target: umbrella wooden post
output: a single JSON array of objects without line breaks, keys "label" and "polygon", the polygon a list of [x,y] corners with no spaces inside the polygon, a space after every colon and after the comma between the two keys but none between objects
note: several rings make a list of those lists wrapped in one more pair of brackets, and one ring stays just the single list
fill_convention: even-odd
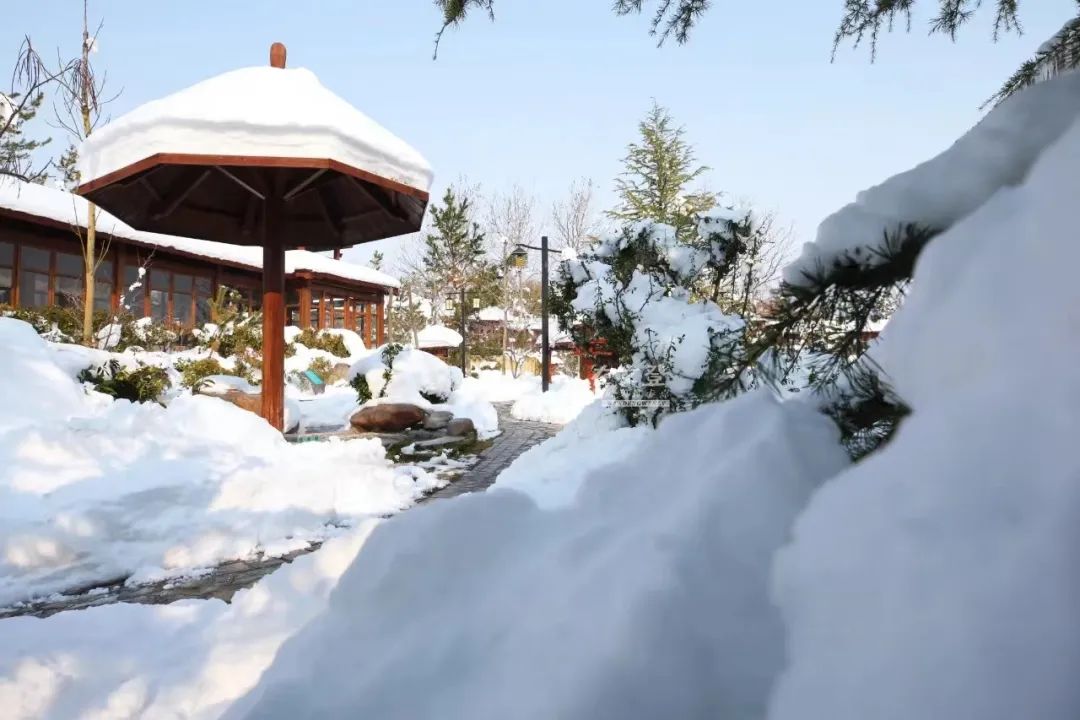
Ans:
[{"label": "umbrella wooden post", "polygon": [[263,290],[262,313],[263,348],[262,371],[262,416],[273,426],[279,430],[284,430],[284,281],[285,250],[280,231],[282,203],[281,197],[276,194],[266,198],[264,205],[263,242]]}]

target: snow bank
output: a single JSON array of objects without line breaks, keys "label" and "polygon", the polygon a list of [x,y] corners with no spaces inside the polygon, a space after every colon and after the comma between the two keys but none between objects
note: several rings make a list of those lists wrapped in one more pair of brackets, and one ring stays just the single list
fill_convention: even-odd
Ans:
[{"label": "snow bank", "polygon": [[331,591],[363,545],[376,521],[368,521],[323,545],[317,553],[303,556],[260,581],[254,588],[236,593],[230,605],[217,601],[184,601],[165,606],[118,604],[59,614],[46,620],[24,616],[0,621],[0,702],[5,720],[68,720],[75,718],[170,720],[216,718],[240,696],[253,687],[283,641],[324,609]]},{"label": "snow bank", "polygon": [[[803,406],[781,404],[762,393],[669,418],[621,461],[590,475],[574,506],[544,512],[516,491],[495,491],[431,505],[380,525],[332,595],[328,610],[285,644],[249,699],[225,717],[534,718],[761,717],[773,678],[783,665],[784,641],[780,617],[767,600],[770,557],[787,538],[790,522],[818,483],[845,464],[830,422]],[[672,472],[672,456],[683,458],[679,472]]]},{"label": "snow bank", "polygon": [[1080,433],[1080,379],[1075,362],[1080,349],[1080,287],[1074,279],[1080,251],[1076,241],[1076,198],[1080,192],[1080,123],[1047,148],[1022,186],[1000,191],[974,213],[934,240],[920,258],[910,294],[891,322],[875,354],[914,411],[889,446],[823,487],[796,525],[795,541],[778,562],[776,593],[788,623],[791,663],[773,699],[772,720],[825,717],[835,720],[949,718],[1068,720],[1080,716],[1080,633],[1076,633],[1080,583],[1076,552],[1080,536],[1080,464],[1075,445]]},{"label": "snow bank", "polygon": [[519,397],[511,409],[511,415],[518,419],[560,424],[566,424],[579,415],[584,408],[597,400],[598,396],[591,391],[587,381],[564,375],[553,376],[548,393],[543,393],[539,383],[529,392]]},{"label": "snow bank", "polygon": [[0,318],[0,385],[5,400],[12,401],[0,425],[0,605],[67,589],[75,585],[131,576],[131,582],[190,574],[224,560],[248,557],[263,551],[277,555],[334,533],[329,524],[348,525],[363,517],[397,512],[442,481],[430,474],[399,471],[387,461],[381,445],[373,440],[291,445],[259,417],[216,398],[181,394],[165,408],[152,404],[139,405],[87,393],[53,361],[46,344],[23,322]]},{"label": "snow bank", "polygon": [[1005,100],[952,146],[934,158],[859,194],[855,201],[822,221],[815,242],[805,244],[800,257],[784,269],[784,280],[793,285],[803,285],[822,268],[827,268],[836,260],[846,255],[870,267],[883,260],[874,250],[880,246],[884,234],[909,223],[933,229],[945,229],[986,202],[1000,188],[1020,184],[1042,152],[1062,135],[1080,113],[1080,72],[1070,72],[1034,86]]},{"label": "snow bank", "polygon": [[79,154],[80,181],[85,184],[159,153],[230,156],[329,158],[370,173],[427,192],[432,182],[432,169],[425,159],[414,149],[323,86],[313,72],[306,69],[281,69],[263,66],[239,69],[216,76],[166,97],[145,104],[106,124],[84,141]]},{"label": "snow bank", "polygon": [[495,370],[480,370],[475,377],[465,377],[460,389],[473,397],[491,402],[513,402],[538,386],[539,380],[538,376],[526,374],[521,374],[516,378],[511,375]]},{"label": "snow bank", "polygon": [[574,502],[581,486],[589,475],[599,468],[622,461],[654,431],[650,426],[626,427],[623,418],[600,403],[593,403],[588,405],[555,436],[527,450],[498,475],[495,488],[516,490],[526,494],[540,507],[545,509],[568,506]]}]

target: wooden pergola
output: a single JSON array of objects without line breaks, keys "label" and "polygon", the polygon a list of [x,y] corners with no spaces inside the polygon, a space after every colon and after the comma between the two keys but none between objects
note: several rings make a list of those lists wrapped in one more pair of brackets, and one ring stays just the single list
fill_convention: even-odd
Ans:
[{"label": "wooden pergola", "polygon": [[[160,152],[88,180],[76,191],[137,229],[242,245],[263,246],[263,368],[262,389],[263,417],[280,430],[283,426],[285,300],[284,295],[284,262],[286,249],[331,250],[414,232],[419,229],[428,202],[428,191],[354,166],[333,157],[314,156],[231,155]],[[271,66],[285,72],[286,55],[284,46],[276,42],[271,49]],[[94,135],[84,145],[84,154],[93,151]]]}]

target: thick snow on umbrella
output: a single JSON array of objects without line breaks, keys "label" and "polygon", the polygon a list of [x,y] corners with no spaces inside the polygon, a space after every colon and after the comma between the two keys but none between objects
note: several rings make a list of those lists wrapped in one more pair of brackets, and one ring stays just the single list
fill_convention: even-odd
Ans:
[{"label": "thick snow on umbrella", "polygon": [[86,184],[159,153],[290,158],[327,158],[422,191],[428,191],[432,181],[432,168],[418,151],[322,85],[311,70],[264,67],[250,67],[227,72],[163,98],[145,104],[95,132],[83,145],[79,166],[81,181]]}]

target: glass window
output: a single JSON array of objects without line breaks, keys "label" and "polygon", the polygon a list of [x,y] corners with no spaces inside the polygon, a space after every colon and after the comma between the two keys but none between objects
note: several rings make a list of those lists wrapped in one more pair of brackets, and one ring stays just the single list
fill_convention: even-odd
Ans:
[{"label": "glass window", "polygon": [[20,306],[28,308],[48,307],[49,274],[24,270],[20,273],[19,283],[20,289]]},{"label": "glass window", "polygon": [[78,307],[82,305],[83,284],[81,278],[75,277],[57,276],[54,297],[54,304],[66,307]]},{"label": "glass window", "polygon": [[42,271],[47,273],[49,270],[49,252],[38,248],[24,246],[21,251],[20,263],[22,270],[33,270]]},{"label": "glass window", "polygon": [[211,321],[211,312],[210,308],[211,298],[200,296],[195,299],[195,324],[200,326]]},{"label": "glass window", "polygon": [[94,308],[98,310],[111,310],[112,283],[98,280],[95,283]]},{"label": "glass window", "polygon": [[[124,285],[121,290],[124,297],[124,308],[139,318],[143,317],[145,313],[144,300],[144,289],[143,285],[145,280],[139,281],[139,267],[129,265],[124,267]],[[131,287],[138,284],[138,287]]]},{"label": "glass window", "polygon": [[113,279],[113,265],[112,261],[106,260],[102,260],[99,264],[95,273],[95,279],[97,283],[112,283]]},{"label": "glass window", "polygon": [[151,289],[149,293],[150,303],[150,317],[157,322],[164,322],[167,318],[168,311],[167,304],[167,296],[165,291]]},{"label": "glass window", "polygon": [[14,246],[8,242],[0,242],[0,266],[13,267],[14,257]]},{"label": "glass window", "polygon": [[149,285],[150,289],[165,292],[169,292],[169,286],[170,272],[163,270],[151,270],[149,274],[150,276],[150,281]]},{"label": "glass window", "polygon": [[11,268],[0,267],[0,304],[10,305],[13,299],[12,294],[12,272]]},{"label": "glass window", "polygon": [[193,318],[192,299],[192,295],[186,293],[174,292],[172,297],[173,309],[173,321],[182,325],[191,325]]},{"label": "glass window", "polygon": [[208,297],[212,295],[212,279],[205,277],[195,277],[194,284],[196,294],[204,297]]},{"label": "glass window", "polygon": [[173,273],[173,284],[172,289],[175,291],[187,293],[191,293],[194,284],[192,276],[183,274]]},{"label": "glass window", "polygon": [[313,294],[312,296],[310,312],[310,320],[312,328],[321,328],[320,319],[320,315],[319,311],[320,307],[320,297]]},{"label": "glass window", "polygon": [[80,277],[84,275],[83,256],[57,252],[56,255],[56,271],[58,275],[76,277]]}]

